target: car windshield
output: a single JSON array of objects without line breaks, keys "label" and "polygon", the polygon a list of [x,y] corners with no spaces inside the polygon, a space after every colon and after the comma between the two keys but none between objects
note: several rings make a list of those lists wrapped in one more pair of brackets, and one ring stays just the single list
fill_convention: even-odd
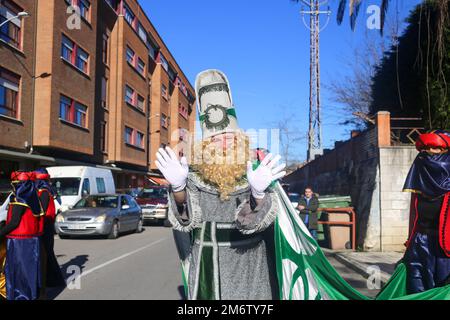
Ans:
[{"label": "car windshield", "polygon": [[291,202],[299,202],[299,198],[300,198],[299,194],[295,193],[291,193],[288,195]]},{"label": "car windshield", "polygon": [[116,196],[90,196],[80,200],[75,204],[74,208],[78,209],[83,208],[117,208],[118,206],[118,197]]},{"label": "car windshield", "polygon": [[153,188],[151,189],[145,189],[139,194],[139,198],[155,199],[156,198],[167,198],[167,189],[165,188]]},{"label": "car windshield", "polygon": [[53,185],[56,189],[59,196],[74,196],[78,195],[80,186],[81,178],[52,178],[51,181]]}]

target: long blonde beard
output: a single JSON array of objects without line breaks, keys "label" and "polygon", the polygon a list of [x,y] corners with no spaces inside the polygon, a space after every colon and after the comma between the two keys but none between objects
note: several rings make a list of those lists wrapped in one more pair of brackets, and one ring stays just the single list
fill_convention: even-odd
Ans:
[{"label": "long blonde beard", "polygon": [[235,141],[224,151],[215,147],[215,144],[210,139],[196,143],[193,154],[192,168],[197,171],[205,182],[214,186],[218,189],[222,201],[228,200],[230,194],[234,191],[236,186],[241,182],[246,173],[247,165],[247,161],[250,160],[249,137],[242,133],[235,134]]}]

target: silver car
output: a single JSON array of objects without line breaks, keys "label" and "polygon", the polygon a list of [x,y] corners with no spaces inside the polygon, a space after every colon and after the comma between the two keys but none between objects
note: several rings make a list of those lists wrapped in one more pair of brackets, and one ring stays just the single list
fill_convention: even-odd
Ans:
[{"label": "silver car", "polygon": [[58,214],[56,218],[55,227],[56,231],[60,238],[64,239],[70,236],[79,236],[102,235],[106,236],[110,239],[117,239],[120,233],[133,231],[136,232],[142,232],[143,226],[142,210],[135,200],[131,196],[122,194],[114,195],[92,195],[80,200],[68,211]]}]

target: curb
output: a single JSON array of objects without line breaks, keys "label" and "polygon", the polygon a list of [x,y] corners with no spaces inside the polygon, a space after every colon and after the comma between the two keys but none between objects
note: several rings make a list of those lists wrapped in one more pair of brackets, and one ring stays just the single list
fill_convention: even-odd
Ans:
[{"label": "curb", "polygon": [[[337,252],[336,252],[322,248],[321,248],[323,251],[330,255],[334,258],[339,262],[358,273],[366,278],[367,278],[372,275],[367,271],[369,266],[369,265],[362,263]],[[380,281],[382,286],[384,286],[389,280],[391,276],[390,274],[384,271],[380,271]]]}]

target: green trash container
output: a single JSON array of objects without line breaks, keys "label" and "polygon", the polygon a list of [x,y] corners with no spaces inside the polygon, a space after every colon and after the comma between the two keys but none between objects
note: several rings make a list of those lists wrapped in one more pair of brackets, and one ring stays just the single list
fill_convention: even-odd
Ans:
[{"label": "green trash container", "polygon": [[[319,196],[319,206],[318,221],[328,221],[328,215],[326,214],[322,216],[321,211],[320,213],[320,208],[334,208],[351,207],[351,197],[349,196],[325,195],[323,196]],[[331,227],[327,225],[319,224],[318,227],[318,241],[321,246],[331,248],[334,246],[331,240],[331,232],[338,228],[342,229],[342,227]]]}]

